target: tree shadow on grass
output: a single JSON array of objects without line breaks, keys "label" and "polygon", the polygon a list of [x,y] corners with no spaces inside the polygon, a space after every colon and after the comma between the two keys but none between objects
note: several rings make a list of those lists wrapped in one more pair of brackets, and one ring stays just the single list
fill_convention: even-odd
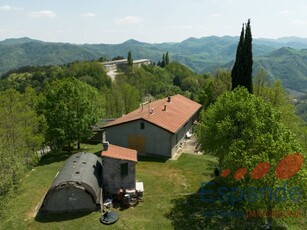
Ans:
[{"label": "tree shadow on grass", "polygon": [[[235,207],[231,206],[229,202],[220,202],[217,191],[218,187],[223,185],[222,183],[216,184],[213,179],[207,183],[202,184],[198,191],[191,195],[185,196],[172,200],[173,207],[165,216],[172,221],[174,229],[178,230],[191,229],[201,230],[206,229],[214,230],[245,229],[265,229],[263,226],[266,221],[262,218],[253,218],[247,219],[245,212],[240,206],[236,205]],[[207,191],[213,191],[212,193]]]},{"label": "tree shadow on grass", "polygon": [[65,160],[69,158],[72,154],[77,153],[74,151],[70,152],[66,152],[64,151],[59,153],[51,152],[50,152],[41,157],[41,158],[38,165],[40,166],[47,165],[57,162],[60,162]]},{"label": "tree shadow on grass", "polygon": [[71,220],[76,219],[83,217],[92,213],[91,211],[82,211],[84,212],[80,212],[66,213],[56,214],[38,213],[35,218],[35,221],[44,223],[55,222],[59,222]]},{"label": "tree shadow on grass", "polygon": [[138,156],[137,159],[138,157],[138,161],[143,162],[154,162],[161,163],[165,163],[169,158],[154,156]]},{"label": "tree shadow on grass", "polygon": [[[76,153],[83,152],[87,152],[86,149],[80,148],[82,149],[74,149],[70,151],[52,152],[52,151],[42,156],[38,164],[40,166],[51,164],[57,162],[65,161],[67,159],[72,155]],[[103,150],[100,150],[93,153],[94,154],[98,157],[101,157],[101,151]]]}]

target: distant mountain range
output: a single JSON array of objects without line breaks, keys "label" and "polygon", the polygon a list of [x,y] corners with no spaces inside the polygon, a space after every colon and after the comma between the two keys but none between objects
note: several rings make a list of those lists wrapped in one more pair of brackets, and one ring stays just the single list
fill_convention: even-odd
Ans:
[{"label": "distant mountain range", "polygon": [[[199,73],[213,72],[216,68],[231,68],[234,60],[239,37],[224,36],[224,37],[211,36],[200,38],[190,38],[178,43],[165,43],[153,44],[141,42],[134,40],[129,40],[121,44],[84,44],[80,45],[65,43],[55,43],[45,42],[28,38],[8,39],[0,42],[0,74],[19,67],[29,65],[59,65],[68,63],[79,60],[96,60],[102,57],[109,59],[118,56],[122,56],[126,57],[129,51],[131,51],[134,59],[141,59],[146,58],[150,59],[154,62],[158,62],[162,58],[162,54],[168,51],[170,56],[170,60],[176,60],[188,66],[195,71]],[[288,37],[277,39],[253,39],[254,73],[261,67],[265,69],[271,79],[281,79],[285,87],[299,91],[307,92],[307,38]]]}]

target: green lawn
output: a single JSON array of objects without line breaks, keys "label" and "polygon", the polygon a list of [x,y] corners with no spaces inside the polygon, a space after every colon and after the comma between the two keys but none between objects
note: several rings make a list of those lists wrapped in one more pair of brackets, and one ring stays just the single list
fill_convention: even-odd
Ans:
[{"label": "green lawn", "polygon": [[[39,218],[34,217],[36,207],[53,181],[54,177],[63,165],[64,161],[70,154],[55,155],[49,154],[42,159],[41,164],[26,175],[20,187],[19,194],[11,203],[8,217],[0,225],[0,229],[110,229],[182,229],[191,228],[191,222],[197,227],[197,219],[200,213],[198,208],[194,208],[201,206],[200,197],[198,193],[201,181],[208,181],[215,161],[211,156],[183,154],[177,161],[154,158],[142,157],[137,164],[137,180],[144,182],[144,201],[134,208],[130,208],[123,211],[116,210],[120,215],[118,222],[111,226],[102,225],[99,221],[100,213],[96,212],[80,214],[52,215]],[[96,145],[82,145],[82,151],[92,152],[99,154],[101,148],[101,144]]]}]

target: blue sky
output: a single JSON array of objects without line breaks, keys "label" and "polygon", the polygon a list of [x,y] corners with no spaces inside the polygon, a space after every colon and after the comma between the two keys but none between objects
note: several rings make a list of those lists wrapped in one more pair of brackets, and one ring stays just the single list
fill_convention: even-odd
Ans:
[{"label": "blue sky", "polygon": [[201,37],[214,35],[221,36],[227,35],[239,37],[242,24],[251,18],[252,33],[254,38],[276,38],[290,36],[307,37],[307,0],[176,0],[115,0],[83,0],[0,0],[0,39],[26,37],[53,42],[66,42],[79,44],[90,43],[121,43],[129,39],[135,39],[140,41],[152,43],[171,42],[179,42],[190,37]]}]

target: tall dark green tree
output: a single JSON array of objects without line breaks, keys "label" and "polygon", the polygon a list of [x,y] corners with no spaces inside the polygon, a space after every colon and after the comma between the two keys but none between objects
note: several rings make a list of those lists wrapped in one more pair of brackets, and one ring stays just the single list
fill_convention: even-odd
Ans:
[{"label": "tall dark green tree", "polygon": [[166,52],[165,59],[165,65],[168,65],[169,63],[169,54],[170,53]]},{"label": "tall dark green tree", "polygon": [[165,58],[165,54],[163,53],[161,65],[162,68],[164,68],[166,64]]},{"label": "tall dark green tree", "polygon": [[243,24],[242,28],[239,42],[237,48],[236,57],[235,62],[233,68],[231,72],[232,82],[232,90],[237,87],[237,86],[241,84],[240,79],[242,79],[242,75],[243,59],[243,55],[244,37],[244,26]]},{"label": "tall dark green tree", "polygon": [[238,44],[235,63],[232,70],[231,74],[232,78],[232,89],[234,89],[238,86],[243,86],[247,88],[249,92],[249,93],[253,93],[252,76],[252,67],[253,63],[252,54],[252,37],[251,33],[250,20],[248,20],[246,27],[242,26],[242,29],[239,42]]},{"label": "tall dark green tree", "polygon": [[132,71],[133,65],[133,63],[132,52],[130,51],[129,50],[127,59],[128,63],[128,67],[129,71]]},{"label": "tall dark green tree", "polygon": [[245,31],[244,50],[243,48],[244,54],[244,71],[244,79],[243,83],[250,93],[253,93],[252,71],[253,60],[252,53],[252,37],[250,23],[250,19],[249,19],[246,25]]}]

